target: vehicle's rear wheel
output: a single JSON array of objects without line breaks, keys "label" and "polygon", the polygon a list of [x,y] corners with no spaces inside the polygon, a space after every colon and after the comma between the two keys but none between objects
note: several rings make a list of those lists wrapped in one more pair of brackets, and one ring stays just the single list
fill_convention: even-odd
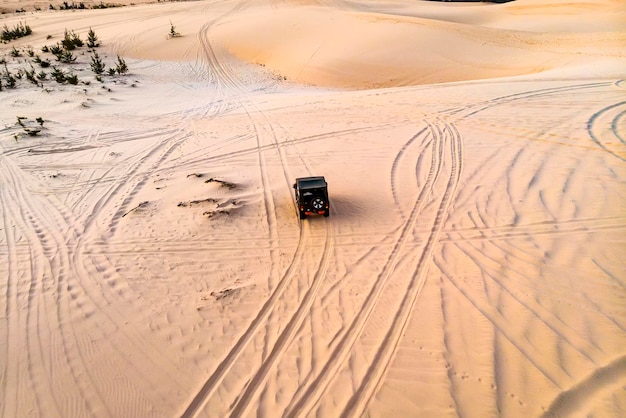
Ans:
[{"label": "vehicle's rear wheel", "polygon": [[328,208],[323,215],[325,217],[329,217],[330,214]]},{"label": "vehicle's rear wheel", "polygon": [[318,211],[323,209],[325,204],[324,200],[322,198],[318,197],[317,197],[312,200],[311,204],[314,209]]},{"label": "vehicle's rear wheel", "polygon": [[300,219],[306,219],[306,213],[302,211],[299,212]]}]

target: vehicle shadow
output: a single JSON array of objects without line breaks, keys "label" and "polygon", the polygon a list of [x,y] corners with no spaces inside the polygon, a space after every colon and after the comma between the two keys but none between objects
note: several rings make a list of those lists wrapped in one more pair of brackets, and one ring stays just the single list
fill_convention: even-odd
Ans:
[{"label": "vehicle shadow", "polygon": [[353,197],[332,195],[330,198],[330,218],[337,219],[360,217],[367,216],[371,208],[364,204],[360,204],[360,201]]}]

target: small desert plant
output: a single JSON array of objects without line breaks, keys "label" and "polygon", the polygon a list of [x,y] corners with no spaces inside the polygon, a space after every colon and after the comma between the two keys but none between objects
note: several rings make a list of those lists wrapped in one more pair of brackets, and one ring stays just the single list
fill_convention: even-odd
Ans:
[{"label": "small desert plant", "polygon": [[17,80],[15,76],[8,70],[6,63],[5,62],[5,67],[3,75],[2,73],[2,78],[4,78],[5,82],[5,87],[11,88],[15,88]]},{"label": "small desert plant", "polygon": [[19,57],[21,56],[21,52],[17,49],[14,46],[10,52],[10,56],[15,57]]},{"label": "small desert plant", "polygon": [[37,64],[41,66],[39,67],[45,68],[50,66],[50,64],[49,60],[41,60],[41,58],[39,56],[35,56],[34,60],[33,61]]},{"label": "small desert plant", "polygon": [[64,39],[60,42],[64,48],[69,51],[73,50],[78,47],[80,47],[84,45],[83,41],[80,38],[74,31],[68,32],[66,28],[64,35]]},{"label": "small desert plant", "polygon": [[6,84],[6,88],[7,87],[12,89],[16,87],[17,80],[15,76],[14,77],[11,73],[7,73],[5,77]]},{"label": "small desert plant", "polygon": [[68,73],[70,74],[65,75],[65,81],[70,84],[73,85],[77,85],[79,80],[78,81],[78,77],[74,74],[72,73]]},{"label": "small desert plant", "polygon": [[117,62],[115,71],[119,74],[124,74],[128,72],[128,68],[126,63],[124,59],[119,56],[117,56]]},{"label": "small desert plant", "polygon": [[31,70],[25,70],[25,75],[27,79],[27,80],[36,85],[39,85],[38,80],[36,77],[36,73],[34,68],[31,64],[30,69]]},{"label": "small desert plant", "polygon": [[45,71],[41,70],[37,75],[37,78],[42,81],[47,79],[47,73]]},{"label": "small desert plant", "polygon": [[76,61],[77,58],[74,56],[72,52],[68,50],[64,50],[57,58],[61,63],[70,64]]},{"label": "small desert plant", "polygon": [[94,31],[90,27],[88,34],[87,43],[87,47],[92,48],[98,47],[99,45],[98,39]]},{"label": "small desert plant", "polygon": [[43,51],[43,48],[42,51],[45,52],[49,52],[56,56],[57,58],[62,54],[64,50],[62,46],[57,43],[57,44],[47,48],[47,51]]},{"label": "small desert plant", "polygon": [[105,70],[105,65],[100,58],[98,54],[94,52],[91,59],[91,68],[93,72],[97,75],[101,75]]},{"label": "small desert plant", "polygon": [[172,22],[170,20],[170,26],[169,37],[171,38],[175,37],[179,37],[180,35],[180,33],[176,31],[176,29]]},{"label": "small desert plant", "polygon": [[38,118],[36,119],[40,126],[38,127],[34,127],[29,124],[29,125],[25,124],[24,121],[28,119],[26,117],[18,116],[17,118],[17,122],[19,126],[21,126],[25,133],[29,135],[30,136],[34,136],[38,135],[43,127],[44,122],[42,118]]},{"label": "small desert plant", "polygon": [[63,71],[54,66],[53,65],[53,69],[50,75],[56,82],[63,84],[66,80],[65,73],[64,75]]}]

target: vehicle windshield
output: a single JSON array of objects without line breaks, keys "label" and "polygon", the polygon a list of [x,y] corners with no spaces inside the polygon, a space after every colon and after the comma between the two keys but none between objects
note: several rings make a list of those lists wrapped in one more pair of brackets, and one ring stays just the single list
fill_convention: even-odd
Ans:
[{"label": "vehicle windshield", "polygon": [[326,186],[326,182],[322,179],[312,179],[308,180],[301,180],[299,183],[299,187],[302,189],[308,189],[306,190],[315,189],[324,189]]}]

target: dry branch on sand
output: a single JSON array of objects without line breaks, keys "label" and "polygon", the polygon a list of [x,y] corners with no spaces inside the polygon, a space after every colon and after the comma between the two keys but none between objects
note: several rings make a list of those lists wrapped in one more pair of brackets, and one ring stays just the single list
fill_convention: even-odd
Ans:
[{"label": "dry branch on sand", "polygon": [[122,215],[122,217],[124,217],[131,213],[144,208],[149,204],[149,201],[144,201],[140,203],[137,206],[132,208]]}]

